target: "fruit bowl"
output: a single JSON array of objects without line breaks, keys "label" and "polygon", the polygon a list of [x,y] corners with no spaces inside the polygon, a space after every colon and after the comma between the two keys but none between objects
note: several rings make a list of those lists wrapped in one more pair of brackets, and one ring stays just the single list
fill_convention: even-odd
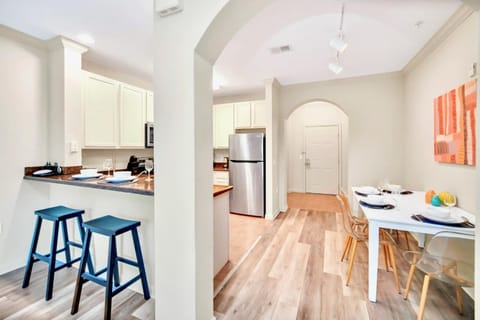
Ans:
[{"label": "fruit bowl", "polygon": [[435,217],[445,219],[449,217],[450,215],[450,208],[445,207],[441,207],[433,206],[429,205],[428,207],[427,205],[427,214],[433,217]]}]

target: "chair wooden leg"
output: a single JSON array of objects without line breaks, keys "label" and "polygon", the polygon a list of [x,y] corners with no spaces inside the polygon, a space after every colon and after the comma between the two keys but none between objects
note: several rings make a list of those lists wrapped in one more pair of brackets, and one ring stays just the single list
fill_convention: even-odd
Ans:
[{"label": "chair wooden leg", "polygon": [[458,309],[460,315],[463,315],[463,307],[462,294],[462,290],[461,286],[457,285],[456,288],[457,303]]},{"label": "chair wooden leg", "polygon": [[424,282],[423,284],[420,302],[419,308],[417,316],[417,320],[422,320],[423,318],[425,307],[426,300],[429,284],[430,279],[430,275],[426,274],[424,278]]},{"label": "chair wooden leg", "polygon": [[410,248],[408,236],[408,231],[403,231],[404,233],[405,238],[407,247],[407,250],[410,251]]},{"label": "chair wooden leg", "polygon": [[389,272],[389,255],[388,250],[386,245],[383,245],[384,256],[386,271]]},{"label": "chair wooden leg", "polygon": [[353,246],[351,249],[351,251],[349,259],[350,259],[349,263],[349,267],[347,272],[346,285],[347,286],[348,286],[350,281],[351,275],[353,268],[354,259],[358,242],[358,240],[354,238],[353,239]]},{"label": "chair wooden leg", "polygon": [[397,269],[396,262],[392,245],[388,243],[389,258],[393,271],[395,281],[398,293],[400,294],[401,293],[400,286],[399,282]]},{"label": "chair wooden leg", "polygon": [[349,235],[347,235],[345,241],[344,249],[342,254],[341,261],[342,263],[345,258],[345,256],[347,256],[349,252],[352,240],[352,237]]},{"label": "chair wooden leg", "polygon": [[408,297],[408,294],[410,290],[411,284],[412,282],[415,269],[415,264],[411,264],[407,281],[406,286],[404,297],[405,301]]}]

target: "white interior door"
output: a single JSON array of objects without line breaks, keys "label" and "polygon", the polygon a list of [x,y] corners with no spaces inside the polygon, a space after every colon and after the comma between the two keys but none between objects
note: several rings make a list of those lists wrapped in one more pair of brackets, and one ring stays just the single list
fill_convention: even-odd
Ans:
[{"label": "white interior door", "polygon": [[337,194],[339,182],[339,130],[338,125],[332,125],[330,126],[321,126],[305,127],[304,133],[305,141],[305,189],[307,193]]}]

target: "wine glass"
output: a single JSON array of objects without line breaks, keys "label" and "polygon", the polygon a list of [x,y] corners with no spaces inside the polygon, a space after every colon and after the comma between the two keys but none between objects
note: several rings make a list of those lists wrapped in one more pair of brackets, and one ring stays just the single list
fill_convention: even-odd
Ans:
[{"label": "wine glass", "polygon": [[153,160],[147,159],[149,160],[145,160],[145,169],[147,170],[148,174],[148,176],[146,180],[144,181],[150,181],[154,180],[152,178],[151,180],[150,173],[153,168]]},{"label": "wine glass", "polygon": [[112,159],[105,159],[103,164],[103,168],[107,170],[107,176],[110,176],[110,170],[113,169],[113,163]]}]

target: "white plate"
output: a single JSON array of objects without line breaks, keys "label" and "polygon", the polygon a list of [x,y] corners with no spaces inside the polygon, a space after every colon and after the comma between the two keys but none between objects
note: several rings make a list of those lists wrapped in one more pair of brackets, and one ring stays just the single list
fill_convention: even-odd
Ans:
[{"label": "white plate", "polygon": [[90,175],[86,175],[78,174],[72,175],[72,179],[81,180],[86,179],[97,178],[103,175],[100,173],[95,173],[97,174]]},{"label": "white plate", "polygon": [[363,186],[359,188],[358,187],[358,192],[369,195],[375,195],[379,194],[379,193],[378,189],[370,186]]},{"label": "white plate", "polygon": [[41,169],[43,170],[38,170],[34,172],[33,171],[33,175],[43,175],[47,174],[52,173],[52,170],[48,169]]},{"label": "white plate", "polygon": [[377,206],[380,205],[384,205],[386,204],[385,200],[382,196],[378,195],[369,195],[365,198],[361,200],[368,204]]},{"label": "white plate", "polygon": [[104,179],[108,182],[113,183],[118,183],[130,181],[134,180],[137,177],[133,176],[126,176],[124,177],[120,176],[114,177],[116,176],[111,176]]},{"label": "white plate", "polygon": [[451,224],[461,223],[465,221],[465,219],[461,217],[452,215],[447,218],[441,218],[437,216],[434,216],[425,211],[421,213],[423,216],[430,220],[443,223],[453,223]]}]

